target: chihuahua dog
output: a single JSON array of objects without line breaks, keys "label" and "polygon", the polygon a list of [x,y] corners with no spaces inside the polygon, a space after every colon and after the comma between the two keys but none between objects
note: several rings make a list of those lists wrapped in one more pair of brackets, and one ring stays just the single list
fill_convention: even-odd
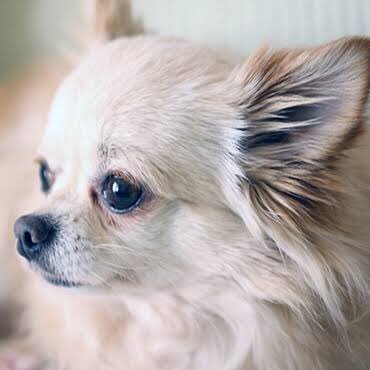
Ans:
[{"label": "chihuahua dog", "polygon": [[370,134],[366,125],[365,109],[370,86],[370,38],[345,38],[319,47],[271,51],[264,48],[236,67],[220,54],[186,42],[151,36],[115,39],[91,53],[62,83],[51,106],[48,124],[38,157],[41,186],[47,200],[36,212],[20,217],[15,224],[18,251],[35,273],[28,290],[27,322],[38,350],[59,369],[188,370],[332,370],[367,369],[370,365],[370,319],[368,314],[370,293]]}]

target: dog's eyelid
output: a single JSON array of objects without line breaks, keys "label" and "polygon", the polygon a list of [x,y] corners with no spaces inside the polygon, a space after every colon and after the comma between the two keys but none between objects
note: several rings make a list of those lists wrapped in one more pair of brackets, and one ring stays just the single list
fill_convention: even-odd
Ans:
[{"label": "dog's eyelid", "polygon": [[39,156],[34,159],[34,163],[37,165],[45,165],[49,170],[55,176],[59,175],[62,171],[62,168],[58,166],[59,167],[56,167],[52,166],[48,160],[44,157],[43,156]]},{"label": "dog's eyelid", "polygon": [[103,180],[104,181],[107,177],[112,176],[118,177],[121,178],[129,183],[133,185],[142,186],[141,182],[129,173],[125,171],[121,170],[109,170],[111,171],[107,171],[102,178]]},{"label": "dog's eyelid", "polygon": [[121,169],[111,169],[105,171],[91,180],[91,189],[99,193],[101,191],[105,181],[107,178],[112,176],[114,177],[118,177],[124,180],[128,183],[134,186],[140,187],[144,190],[150,192],[150,190],[146,184],[142,181],[138,179],[128,172]]},{"label": "dog's eyelid", "polygon": [[43,164],[48,164],[48,162],[44,157],[40,156],[39,156],[34,159],[34,163],[38,165]]},{"label": "dog's eyelid", "polygon": [[40,166],[42,165],[46,166],[49,170],[50,171],[54,173],[56,172],[52,170],[50,166],[48,161],[43,157],[39,156],[41,157],[36,157],[34,160],[34,162],[35,164]]}]

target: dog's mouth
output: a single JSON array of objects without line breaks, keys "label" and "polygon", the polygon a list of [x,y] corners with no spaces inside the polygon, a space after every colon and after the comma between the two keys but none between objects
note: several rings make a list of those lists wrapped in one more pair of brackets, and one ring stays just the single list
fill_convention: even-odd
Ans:
[{"label": "dog's mouth", "polygon": [[55,286],[58,286],[68,288],[77,288],[83,286],[81,285],[83,284],[79,283],[56,277],[49,276],[43,275],[43,278],[49,283]]},{"label": "dog's mouth", "polygon": [[127,276],[123,277],[122,275],[113,277],[109,280],[100,279],[97,283],[77,281],[69,278],[64,275],[52,270],[49,266],[42,263],[34,262],[30,261],[29,266],[33,272],[40,276],[40,278],[49,284],[58,287],[73,289],[74,288],[85,292],[100,292],[115,291],[121,289],[124,285],[126,291],[132,287],[136,288],[138,283],[133,284],[134,280],[134,276],[132,272],[127,271]]},{"label": "dog's mouth", "polygon": [[29,264],[31,265],[32,270],[39,274],[45,281],[52,285],[67,288],[78,288],[83,286],[83,284],[79,282],[74,281],[64,278],[60,277],[44,268],[39,266],[38,264],[33,263]]}]

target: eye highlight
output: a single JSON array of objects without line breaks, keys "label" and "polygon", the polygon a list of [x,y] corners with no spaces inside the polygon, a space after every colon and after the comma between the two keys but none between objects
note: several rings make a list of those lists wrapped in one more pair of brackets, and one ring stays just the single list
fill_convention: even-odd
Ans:
[{"label": "eye highlight", "polygon": [[49,192],[54,182],[55,177],[53,172],[50,169],[46,161],[44,160],[40,160],[39,163],[39,175],[41,187],[42,192],[47,193]]},{"label": "eye highlight", "polygon": [[141,186],[125,179],[119,176],[114,175],[110,175],[105,178],[102,187],[101,194],[103,202],[108,209],[115,213],[123,214],[128,212],[132,210],[138,206],[143,198],[143,190]]}]

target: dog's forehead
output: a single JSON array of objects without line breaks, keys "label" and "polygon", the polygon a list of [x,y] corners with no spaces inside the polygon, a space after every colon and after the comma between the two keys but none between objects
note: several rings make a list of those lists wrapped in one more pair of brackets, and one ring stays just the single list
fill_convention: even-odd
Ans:
[{"label": "dog's forehead", "polygon": [[[144,158],[169,163],[171,159],[171,152],[182,150],[186,144],[199,148],[204,147],[201,141],[202,137],[207,137],[207,141],[218,141],[211,136],[217,136],[217,126],[205,127],[206,120],[214,124],[220,114],[217,110],[219,104],[215,86],[225,80],[230,68],[230,64],[211,52],[182,42],[147,38],[139,38],[131,40],[120,40],[104,47],[89,58],[67,78],[59,90],[53,104],[43,146],[64,161],[68,155],[72,160],[83,157],[92,166],[96,166],[96,161],[112,161],[121,156],[134,160],[144,162]],[[136,162],[135,166],[139,167],[143,164]]]}]

